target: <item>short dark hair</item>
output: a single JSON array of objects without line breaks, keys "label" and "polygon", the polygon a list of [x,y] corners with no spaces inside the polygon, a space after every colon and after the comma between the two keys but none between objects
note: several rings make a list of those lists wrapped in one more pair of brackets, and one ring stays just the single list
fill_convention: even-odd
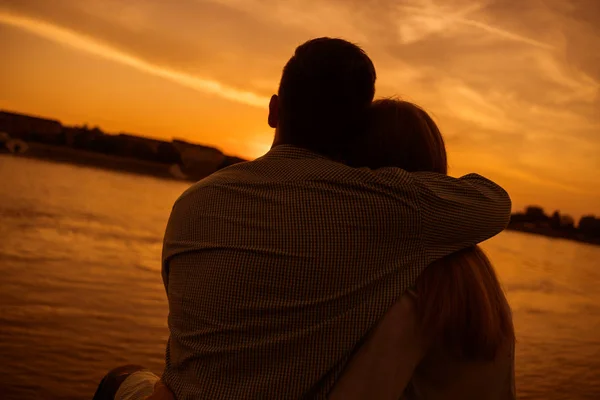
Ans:
[{"label": "short dark hair", "polygon": [[308,41],[298,47],[284,68],[278,93],[280,101],[279,126],[279,134],[282,143],[296,145],[330,156],[341,153],[344,146],[357,135],[366,132],[369,107],[374,97],[376,74],[372,61],[360,47],[342,39],[322,37]]}]

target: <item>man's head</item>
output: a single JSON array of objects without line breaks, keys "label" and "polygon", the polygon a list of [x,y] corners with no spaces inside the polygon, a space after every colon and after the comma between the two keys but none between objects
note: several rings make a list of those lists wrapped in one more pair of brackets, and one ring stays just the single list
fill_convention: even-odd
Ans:
[{"label": "man's head", "polygon": [[300,45],[284,68],[278,94],[273,96],[270,103],[269,126],[277,128],[275,144],[289,144],[303,147],[336,158],[343,152],[343,148],[350,140],[366,131],[368,111],[374,96],[376,75],[373,63],[363,50],[357,46],[341,39],[325,38],[317,38]]}]

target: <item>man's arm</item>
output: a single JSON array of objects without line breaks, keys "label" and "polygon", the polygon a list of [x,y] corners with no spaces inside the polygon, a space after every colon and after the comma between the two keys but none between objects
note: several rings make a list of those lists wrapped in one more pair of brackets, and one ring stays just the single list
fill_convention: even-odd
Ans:
[{"label": "man's arm", "polygon": [[459,178],[455,178],[439,174],[424,172],[410,173],[416,189],[421,218],[422,232],[425,250],[430,263],[459,250],[469,247],[493,237],[505,229],[510,219],[511,207],[511,199],[505,190],[491,181],[477,174],[470,174]]}]

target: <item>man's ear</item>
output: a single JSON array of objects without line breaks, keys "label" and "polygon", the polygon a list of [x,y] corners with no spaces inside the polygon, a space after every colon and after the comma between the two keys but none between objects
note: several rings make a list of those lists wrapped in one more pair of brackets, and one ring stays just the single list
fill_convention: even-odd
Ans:
[{"label": "man's ear", "polygon": [[279,121],[279,101],[278,96],[274,94],[270,99],[269,108],[268,123],[271,128],[277,128]]}]

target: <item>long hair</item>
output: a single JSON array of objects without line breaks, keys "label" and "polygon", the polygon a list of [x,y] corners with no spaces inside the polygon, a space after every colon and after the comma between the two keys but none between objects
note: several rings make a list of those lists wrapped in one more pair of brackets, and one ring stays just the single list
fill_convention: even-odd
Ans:
[{"label": "long hair", "polygon": [[[515,339],[511,311],[492,264],[480,248],[476,246],[455,253],[433,263],[425,269],[416,282],[416,309],[423,335],[434,343],[441,346],[456,358],[467,360],[493,360],[500,348]],[[369,135],[354,147],[357,152],[351,155],[348,161],[355,166],[366,166],[371,168],[390,167],[399,167],[409,172],[424,171],[447,174],[448,167],[444,140],[435,122],[423,109],[409,102],[391,99],[373,101],[370,118],[371,127]]]}]

